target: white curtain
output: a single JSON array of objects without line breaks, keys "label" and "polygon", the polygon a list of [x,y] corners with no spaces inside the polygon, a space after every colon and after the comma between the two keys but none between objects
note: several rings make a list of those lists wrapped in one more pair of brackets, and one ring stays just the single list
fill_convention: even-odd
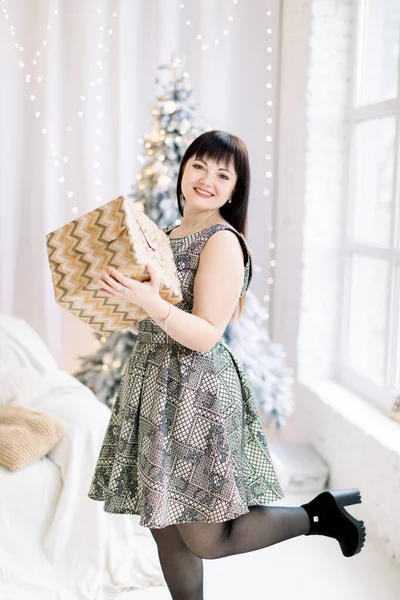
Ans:
[{"label": "white curtain", "polygon": [[[274,150],[275,134],[266,142],[275,124],[275,100],[278,60],[279,0],[203,0],[199,2],[167,0],[1,0],[0,7],[0,217],[0,312],[24,318],[43,338],[61,368],[71,372],[78,365],[77,356],[94,351],[93,331],[55,303],[45,244],[45,234],[123,193],[129,193],[139,166],[137,156],[142,149],[138,141],[151,125],[150,104],[160,90],[155,83],[158,65],[169,62],[172,53],[184,60],[204,125],[229,131],[243,138],[249,148],[252,172],[249,236],[258,267],[252,289],[261,297],[268,292],[268,249],[273,183],[266,175],[274,160],[266,156]],[[267,186],[271,190],[269,197],[263,194]]]}]

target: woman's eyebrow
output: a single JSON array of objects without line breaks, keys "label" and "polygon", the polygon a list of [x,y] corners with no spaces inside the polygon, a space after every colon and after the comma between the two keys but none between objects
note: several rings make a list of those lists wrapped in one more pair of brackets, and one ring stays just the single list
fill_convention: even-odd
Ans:
[{"label": "woman's eyebrow", "polygon": [[[217,170],[224,170],[230,173],[231,174],[232,174],[231,171],[227,170],[229,169],[224,168],[220,168]],[[200,161],[207,165],[206,161],[205,161],[202,159],[194,159]]]}]

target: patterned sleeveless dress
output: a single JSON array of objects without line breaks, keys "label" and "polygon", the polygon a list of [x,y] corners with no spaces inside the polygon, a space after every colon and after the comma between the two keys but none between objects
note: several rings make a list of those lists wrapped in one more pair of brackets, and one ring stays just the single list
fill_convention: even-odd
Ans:
[{"label": "patterned sleeveless dress", "polygon": [[[274,468],[249,384],[238,361],[228,346],[220,340],[207,352],[197,352],[180,345],[149,319],[138,322],[138,337],[136,346],[127,362],[97,463],[88,495],[93,500],[104,501],[104,511],[112,513],[139,514],[141,526],[153,528],[188,522],[221,522],[230,520],[248,512],[249,505],[264,505],[284,497]],[[218,224],[190,235],[170,240],[184,299],[176,307],[191,313],[193,305],[193,286],[201,252],[208,239],[217,231],[228,228],[238,236],[244,253],[245,275],[241,296],[248,288],[252,275],[251,254],[243,236],[228,224]],[[164,230],[167,235],[172,231],[171,227]]]}]

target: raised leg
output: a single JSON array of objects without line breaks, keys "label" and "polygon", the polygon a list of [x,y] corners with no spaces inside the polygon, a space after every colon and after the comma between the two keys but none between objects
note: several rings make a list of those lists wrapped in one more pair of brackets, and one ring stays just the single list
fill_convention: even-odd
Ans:
[{"label": "raised leg", "polygon": [[199,557],[206,559],[214,559],[261,549],[298,536],[308,534],[310,530],[310,521],[305,509],[301,507],[281,507],[251,506],[248,513],[233,520],[221,523],[188,523],[176,525],[183,540],[192,553]]},{"label": "raised leg", "polygon": [[173,600],[203,600],[203,566],[201,558],[193,554],[183,540],[175,524],[161,529],[151,529],[151,532],[157,544],[160,562],[165,579]]}]

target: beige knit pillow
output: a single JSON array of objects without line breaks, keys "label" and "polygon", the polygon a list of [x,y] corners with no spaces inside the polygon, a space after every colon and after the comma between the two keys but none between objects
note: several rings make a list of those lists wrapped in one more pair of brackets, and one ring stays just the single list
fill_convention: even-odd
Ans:
[{"label": "beige knit pillow", "polygon": [[23,405],[15,399],[0,408],[0,465],[12,471],[20,469],[45,456],[55,445],[65,433],[67,426],[63,420],[54,415],[34,410]]}]

